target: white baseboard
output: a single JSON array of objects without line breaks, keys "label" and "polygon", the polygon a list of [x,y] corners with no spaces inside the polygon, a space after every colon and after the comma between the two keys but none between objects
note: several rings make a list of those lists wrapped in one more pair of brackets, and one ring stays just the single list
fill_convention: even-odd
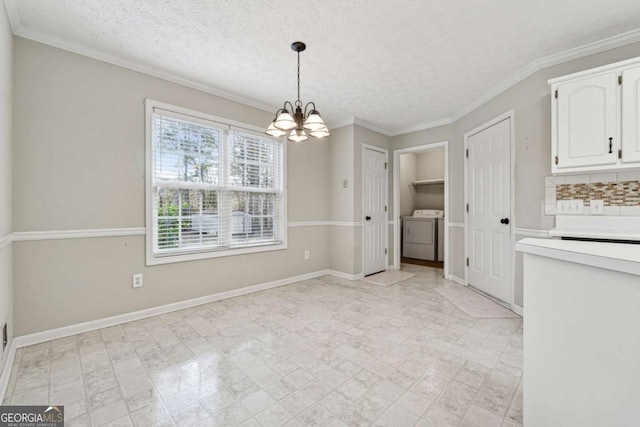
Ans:
[{"label": "white baseboard", "polygon": [[319,271],[259,284],[191,299],[165,305],[95,320],[25,335],[14,338],[16,348],[20,348],[99,329],[146,318],[217,301],[261,291],[330,274],[330,270],[321,270]]},{"label": "white baseboard", "polygon": [[455,282],[461,285],[466,286],[465,280],[464,279],[452,274],[448,274],[450,275],[447,278],[447,279]]},{"label": "white baseboard", "polygon": [[523,317],[523,307],[519,306],[515,304],[512,304],[511,306],[511,310],[515,313]]},{"label": "white baseboard", "polygon": [[363,278],[364,274],[363,273],[353,274],[341,272],[334,270],[327,270],[327,274],[334,275],[332,276],[338,277],[349,280],[358,280]]},{"label": "white baseboard", "polygon": [[4,398],[8,385],[15,356],[16,349],[70,336],[96,330],[171,312],[189,308],[221,300],[266,290],[327,275],[331,275],[350,280],[356,280],[365,276],[361,274],[350,274],[328,269],[282,279],[209,295],[151,308],[95,320],[30,334],[16,337],[12,339],[7,348],[8,354],[4,364],[0,378],[0,405]]},{"label": "white baseboard", "polygon": [[13,363],[15,358],[16,348],[15,339],[12,339],[9,343],[6,348],[6,355],[2,369],[2,373],[0,376],[0,404],[1,406],[5,397],[11,374]]}]

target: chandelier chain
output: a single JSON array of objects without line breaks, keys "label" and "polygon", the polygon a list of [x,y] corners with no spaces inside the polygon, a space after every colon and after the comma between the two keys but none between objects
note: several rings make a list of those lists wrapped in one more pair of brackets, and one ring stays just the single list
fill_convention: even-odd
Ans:
[{"label": "chandelier chain", "polygon": [[301,100],[300,91],[300,52],[297,52],[297,79],[298,83],[297,88],[297,103],[295,104],[300,104],[301,106],[301,103],[300,98]]}]

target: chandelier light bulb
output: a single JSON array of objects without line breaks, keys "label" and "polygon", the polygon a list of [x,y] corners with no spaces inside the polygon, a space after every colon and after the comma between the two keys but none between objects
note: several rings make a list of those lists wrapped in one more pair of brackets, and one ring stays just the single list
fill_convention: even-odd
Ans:
[{"label": "chandelier light bulb", "polygon": [[285,131],[290,130],[296,127],[296,123],[292,116],[288,110],[284,109],[277,117],[273,125],[277,128]]},{"label": "chandelier light bulb", "polygon": [[304,125],[304,129],[312,131],[318,130],[324,127],[326,127],[321,117],[319,112],[316,110],[312,110],[305,121]]},{"label": "chandelier light bulb", "polygon": [[330,133],[325,125],[321,128],[310,132],[311,136],[319,139],[330,136]]},{"label": "chandelier light bulb", "polygon": [[302,142],[307,141],[308,137],[305,131],[301,129],[293,129],[290,133],[287,139],[293,142]]},{"label": "chandelier light bulb", "polygon": [[279,129],[275,126],[275,119],[269,126],[266,131],[265,133],[271,136],[278,138],[284,136],[287,132],[283,130]]}]

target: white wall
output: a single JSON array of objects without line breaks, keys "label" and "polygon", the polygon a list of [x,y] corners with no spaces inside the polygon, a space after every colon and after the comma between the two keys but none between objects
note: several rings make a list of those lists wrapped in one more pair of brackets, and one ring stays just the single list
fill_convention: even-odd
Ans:
[{"label": "white wall", "polygon": [[[13,249],[9,237],[13,229],[12,214],[12,115],[13,69],[13,36],[4,4],[0,4],[0,328],[8,322],[9,340],[13,335]],[[0,372],[1,372],[7,352],[0,354]]]},{"label": "white wall", "polygon": [[[21,38],[15,37],[15,46],[13,178],[15,231],[56,230],[144,227],[144,98],[150,98],[258,126],[266,126],[272,119],[272,112],[264,111],[139,73]],[[329,268],[329,226],[289,227],[287,250],[146,267],[144,257],[144,236],[131,236],[59,240],[14,242],[15,322],[16,334],[20,335],[97,319]],[[330,214],[329,186],[330,142],[311,141],[307,144],[288,144],[288,218],[289,222],[326,221]],[[144,273],[144,288],[131,289],[132,273]],[[304,250],[311,250],[311,260],[304,261]]]}]

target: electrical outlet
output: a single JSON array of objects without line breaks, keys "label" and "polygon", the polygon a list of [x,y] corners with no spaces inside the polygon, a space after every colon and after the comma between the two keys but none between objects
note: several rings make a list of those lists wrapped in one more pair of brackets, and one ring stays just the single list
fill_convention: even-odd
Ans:
[{"label": "electrical outlet", "polygon": [[344,189],[347,189],[348,187],[348,180],[344,179],[342,183]]},{"label": "electrical outlet", "polygon": [[604,207],[603,200],[596,200],[592,199],[591,201],[590,199],[590,211],[591,215],[603,215],[604,213]]},{"label": "electrical outlet", "polygon": [[143,285],[143,274],[141,273],[137,273],[139,274],[133,274],[132,279],[132,287],[135,288],[142,287]]},{"label": "electrical outlet", "polygon": [[310,258],[310,252],[311,251],[307,250],[304,252],[304,256],[305,260],[309,260]]}]

